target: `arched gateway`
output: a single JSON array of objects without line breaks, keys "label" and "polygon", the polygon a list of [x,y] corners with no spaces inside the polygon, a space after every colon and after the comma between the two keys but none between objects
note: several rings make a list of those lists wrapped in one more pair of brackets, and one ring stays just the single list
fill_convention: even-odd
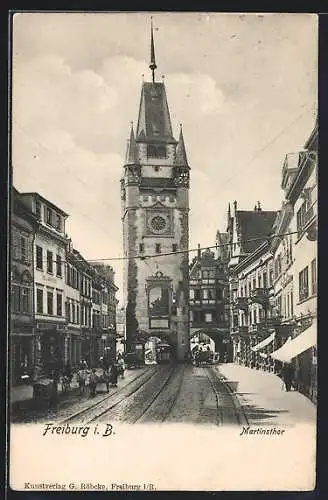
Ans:
[{"label": "arched gateway", "polygon": [[190,328],[190,341],[196,337],[202,341],[206,341],[206,336],[214,342],[214,350],[220,354],[220,360],[232,361],[232,344],[229,337],[228,332],[212,327],[206,328]]}]

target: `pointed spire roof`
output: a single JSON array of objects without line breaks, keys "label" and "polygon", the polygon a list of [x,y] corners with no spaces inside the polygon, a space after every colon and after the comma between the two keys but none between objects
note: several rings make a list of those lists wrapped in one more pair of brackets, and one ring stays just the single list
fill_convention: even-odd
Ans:
[{"label": "pointed spire roof", "polygon": [[177,143],[173,136],[170,115],[166,95],[165,87],[163,82],[143,82],[142,88],[136,137],[136,142],[145,142],[173,144]]},{"label": "pointed spire roof", "polygon": [[182,166],[188,166],[188,162],[185,147],[182,129],[182,125],[180,123],[180,132],[178,144],[176,150],[175,165]]},{"label": "pointed spire roof", "polygon": [[157,67],[155,57],[154,39],[153,34],[153,26],[152,17],[151,20],[151,53],[149,69],[150,68],[152,72],[152,78],[153,84],[155,81],[155,71]]},{"label": "pointed spire roof", "polygon": [[131,127],[130,138],[128,142],[128,145],[126,155],[126,159],[125,163],[128,165],[129,164],[135,164],[137,161],[137,151],[135,138],[133,126],[133,122],[131,122]]}]

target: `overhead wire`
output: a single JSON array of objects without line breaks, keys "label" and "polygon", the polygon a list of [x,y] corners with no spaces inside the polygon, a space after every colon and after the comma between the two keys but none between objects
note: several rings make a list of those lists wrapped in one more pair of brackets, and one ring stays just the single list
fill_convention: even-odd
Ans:
[{"label": "overhead wire", "polygon": [[[145,255],[139,254],[128,256],[108,257],[88,259],[84,258],[80,259],[74,256],[71,260],[61,259],[60,263],[84,262],[90,264],[98,262],[113,261],[121,261],[137,259],[144,261],[147,261],[147,259],[158,258],[180,254],[183,254],[227,247],[231,247],[235,243],[242,246],[243,244],[252,242],[261,241],[266,241],[268,242],[276,238],[280,238],[291,235],[299,234],[299,231],[291,231],[289,232],[279,233],[267,235],[265,236],[247,239],[236,242],[211,245],[207,246],[188,249],[180,250],[169,252],[158,253]],[[42,262],[48,262],[48,259],[42,259]],[[12,247],[20,247],[14,244]],[[53,261],[55,263],[57,262],[54,258]]]}]

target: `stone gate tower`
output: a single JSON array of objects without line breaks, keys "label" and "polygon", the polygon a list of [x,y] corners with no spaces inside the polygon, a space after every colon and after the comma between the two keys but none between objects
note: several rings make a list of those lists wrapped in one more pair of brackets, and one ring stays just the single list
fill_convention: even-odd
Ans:
[{"label": "stone gate tower", "polygon": [[152,82],[143,82],[142,86],[138,122],[135,133],[132,124],[121,184],[122,215],[125,264],[124,269],[124,295],[126,311],[126,334],[127,350],[133,350],[136,343],[144,343],[150,335],[163,338],[173,345],[177,360],[182,361],[187,357],[189,350],[189,281],[188,258],[189,230],[189,169],[181,125],[178,142],[173,135],[164,82],[155,82],[155,73],[156,67],[153,34],[151,27],[151,60]]}]

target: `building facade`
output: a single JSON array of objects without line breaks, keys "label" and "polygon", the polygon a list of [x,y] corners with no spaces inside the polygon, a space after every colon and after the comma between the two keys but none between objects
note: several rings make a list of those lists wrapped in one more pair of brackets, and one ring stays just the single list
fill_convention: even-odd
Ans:
[{"label": "building facade", "polygon": [[67,324],[68,350],[67,356],[68,360],[72,366],[76,366],[79,362],[82,356],[82,341],[81,318],[81,306],[80,283],[80,277],[79,264],[70,242],[67,247],[65,270],[65,281],[66,285],[65,302],[65,313]]},{"label": "building facade", "polygon": [[117,303],[116,294],[119,288],[114,284],[115,276],[113,268],[107,265],[91,263],[94,270],[93,283],[93,296],[96,297],[96,302],[93,297],[92,311],[93,309],[93,329],[96,329],[97,341],[97,353],[98,359],[105,356],[112,361],[116,358],[116,342],[117,338],[116,319],[116,311]]},{"label": "building facade", "polygon": [[10,380],[13,385],[24,382],[25,378],[30,377],[33,373],[35,350],[34,294],[34,281],[33,248],[38,225],[37,219],[32,213],[21,201],[19,192],[13,187],[12,192],[11,229],[11,266],[10,264],[11,278],[10,313],[10,351],[11,355],[10,372]]},{"label": "building facade", "polygon": [[268,334],[272,313],[269,300],[272,293],[273,278],[272,261],[272,256],[269,249],[267,239],[272,233],[276,211],[263,211],[259,203],[254,206],[254,210],[239,211],[236,200],[233,205],[233,214],[228,208],[228,220],[227,225],[229,257],[228,267],[229,271],[230,305],[230,333],[233,343],[233,357],[234,361],[250,367],[260,367],[273,371],[274,363],[266,356],[259,356],[254,349]]},{"label": "building facade", "polygon": [[215,352],[220,352],[220,359],[232,360],[232,353],[229,335],[229,286],[227,273],[227,269],[221,258],[215,259],[215,253],[208,250],[201,252],[199,248],[197,255],[191,264],[190,275],[190,288],[189,292],[190,314],[190,331],[191,341],[195,335],[200,343],[204,342],[208,338],[212,339]]},{"label": "building facade", "polygon": [[302,151],[287,155],[282,169],[282,187],[284,191],[285,198],[276,229],[277,233],[292,233],[281,238],[273,239],[272,250],[274,254],[276,279],[275,284],[275,294],[276,306],[282,318],[281,330],[285,330],[285,336],[289,342],[284,342],[280,349],[273,354],[276,359],[292,363],[294,371],[294,381],[297,389],[316,403],[317,397],[317,244],[317,167],[318,125],[317,122]]},{"label": "building facade", "polygon": [[65,312],[65,280],[64,263],[66,259],[66,249],[68,241],[65,231],[65,221],[68,216],[65,212],[48,200],[36,193],[21,193],[21,200],[36,217],[39,224],[35,238],[33,251],[34,255],[34,293],[36,337],[35,364],[43,371],[50,372],[60,370],[68,360],[68,341]]},{"label": "building facade", "polygon": [[[126,312],[126,334],[127,350],[133,350],[138,343],[144,342],[151,336],[164,337],[172,344],[175,357],[180,360],[185,360],[189,350],[188,294],[189,290],[188,249],[189,231],[189,169],[182,130],[181,128],[178,142],[173,136],[164,83],[155,81],[155,71],[156,67],[153,41],[152,37],[152,51],[150,68],[152,72],[152,82],[143,82],[136,135],[132,126],[121,185],[122,215],[124,254],[127,260],[124,271],[124,292]],[[183,314],[177,322],[172,306],[173,300],[178,296],[184,299]]]}]

